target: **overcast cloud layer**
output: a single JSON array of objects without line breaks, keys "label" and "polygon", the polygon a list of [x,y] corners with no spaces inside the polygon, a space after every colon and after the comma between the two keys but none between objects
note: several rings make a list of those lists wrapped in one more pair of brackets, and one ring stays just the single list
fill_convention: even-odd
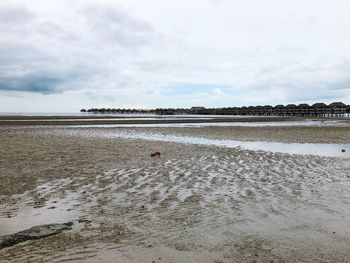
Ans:
[{"label": "overcast cloud layer", "polygon": [[346,0],[249,0],[245,1],[227,0],[179,0],[175,1],[147,0],[110,1],[26,0],[0,0],[0,112],[76,112],[82,108],[99,107],[128,108],[185,107],[197,106],[218,107],[249,105],[326,102],[342,101],[350,105],[350,2]]}]

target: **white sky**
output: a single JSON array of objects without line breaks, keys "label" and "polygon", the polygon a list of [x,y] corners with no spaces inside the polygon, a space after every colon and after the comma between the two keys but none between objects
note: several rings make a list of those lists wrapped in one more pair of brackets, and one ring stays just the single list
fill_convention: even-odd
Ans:
[{"label": "white sky", "polygon": [[169,1],[163,0],[94,1],[42,0],[1,0],[0,8],[0,112],[76,112],[82,108],[101,107],[130,108],[185,107],[197,105],[208,107],[239,106],[243,105],[303,103],[343,101],[350,104],[350,2],[345,0],[248,0],[244,1],[206,0]]}]

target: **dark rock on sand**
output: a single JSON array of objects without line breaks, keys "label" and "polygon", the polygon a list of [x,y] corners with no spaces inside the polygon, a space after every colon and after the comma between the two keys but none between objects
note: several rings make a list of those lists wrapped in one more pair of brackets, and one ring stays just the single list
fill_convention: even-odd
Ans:
[{"label": "dark rock on sand", "polygon": [[16,233],[11,235],[7,235],[0,237],[0,249],[2,249],[8,247],[13,246],[19,243],[24,242],[28,240],[32,240],[44,238],[53,235],[61,233],[61,232],[66,230],[70,230],[73,223],[71,222],[66,222],[68,223],[58,224],[52,224],[37,226],[35,226],[29,229],[22,231]]},{"label": "dark rock on sand", "polygon": [[80,223],[87,223],[88,224],[92,222],[91,220],[85,219],[78,219],[77,222]]}]

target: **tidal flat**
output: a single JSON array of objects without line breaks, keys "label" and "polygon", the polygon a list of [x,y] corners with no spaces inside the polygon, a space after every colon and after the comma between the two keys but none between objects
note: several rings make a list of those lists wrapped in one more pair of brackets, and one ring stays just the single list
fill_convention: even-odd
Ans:
[{"label": "tidal flat", "polygon": [[[350,127],[347,120],[310,125],[291,125],[280,120],[278,125],[227,126],[145,127],[92,127],[60,125],[11,125],[6,122],[0,128],[0,238],[46,225],[69,223],[70,227],[56,234],[28,240],[0,249],[0,262],[240,262],[350,262]],[[152,152],[161,152],[160,157],[151,157]],[[317,147],[319,151],[309,151],[310,147]],[[290,144],[298,150],[290,150]]]}]

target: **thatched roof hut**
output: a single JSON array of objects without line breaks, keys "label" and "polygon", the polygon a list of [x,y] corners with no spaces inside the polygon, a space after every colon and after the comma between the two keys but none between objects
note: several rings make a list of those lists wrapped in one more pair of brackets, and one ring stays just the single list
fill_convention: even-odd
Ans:
[{"label": "thatched roof hut", "polygon": [[311,106],[314,108],[325,108],[328,106],[324,103],[316,103]]},{"label": "thatched roof hut", "polygon": [[330,104],[329,104],[328,108],[329,108],[330,113],[335,114],[345,114],[347,111],[347,105],[343,104],[345,103],[339,102],[334,102]]},{"label": "thatched roof hut", "polygon": [[334,102],[328,105],[328,106],[332,108],[336,107],[341,108],[346,107],[346,104],[345,104],[341,102]]}]

